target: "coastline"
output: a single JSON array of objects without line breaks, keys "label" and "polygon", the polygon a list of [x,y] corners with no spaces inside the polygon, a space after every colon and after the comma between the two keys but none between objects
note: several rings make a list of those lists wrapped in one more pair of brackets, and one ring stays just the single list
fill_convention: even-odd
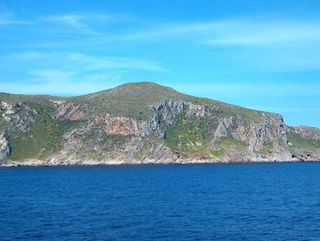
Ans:
[{"label": "coastline", "polygon": [[146,161],[136,161],[138,160],[127,162],[129,161],[115,161],[117,160],[99,161],[89,160],[81,161],[80,160],[69,162],[54,162],[39,160],[35,160],[17,161],[6,163],[0,163],[0,167],[45,167],[51,167],[84,166],[115,166],[130,165],[134,166],[145,165],[185,165],[192,164],[190,165],[203,164],[248,164],[271,163],[292,163],[319,162],[320,160],[301,160],[297,159],[287,160],[251,160],[229,161],[225,161],[201,160],[192,159],[188,160],[179,160],[171,161],[173,160],[161,161],[150,160]]}]

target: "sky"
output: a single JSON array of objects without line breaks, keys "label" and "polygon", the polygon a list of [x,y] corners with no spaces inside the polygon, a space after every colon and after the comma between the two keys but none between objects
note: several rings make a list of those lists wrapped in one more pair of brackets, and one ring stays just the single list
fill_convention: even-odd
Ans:
[{"label": "sky", "polygon": [[308,125],[320,128],[320,1],[316,0],[183,0],[67,0],[0,0],[0,92],[27,94],[45,94],[67,96],[84,94],[114,87],[127,82],[150,81],[172,87],[181,92],[197,96],[210,98],[255,109],[280,113],[289,125]]}]

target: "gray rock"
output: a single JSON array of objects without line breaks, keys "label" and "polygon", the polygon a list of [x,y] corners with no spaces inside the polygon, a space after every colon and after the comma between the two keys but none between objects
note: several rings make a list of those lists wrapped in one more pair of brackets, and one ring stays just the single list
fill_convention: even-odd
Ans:
[{"label": "gray rock", "polygon": [[8,156],[10,155],[10,148],[8,140],[6,138],[5,134],[1,133],[0,136],[0,163]]}]

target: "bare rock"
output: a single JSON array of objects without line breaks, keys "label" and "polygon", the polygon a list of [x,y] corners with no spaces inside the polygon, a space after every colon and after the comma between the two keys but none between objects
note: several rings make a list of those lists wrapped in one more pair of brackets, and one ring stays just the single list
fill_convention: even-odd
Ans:
[{"label": "bare rock", "polygon": [[8,140],[6,138],[5,134],[1,133],[3,134],[0,134],[0,161],[1,163],[4,159],[5,158],[9,155],[10,155],[10,148]]}]

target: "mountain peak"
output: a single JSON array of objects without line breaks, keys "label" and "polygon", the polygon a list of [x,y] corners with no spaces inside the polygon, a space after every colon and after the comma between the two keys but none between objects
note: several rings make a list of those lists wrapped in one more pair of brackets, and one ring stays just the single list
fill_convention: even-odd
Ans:
[{"label": "mountain peak", "polygon": [[162,87],[166,88],[166,87],[159,84],[155,82],[146,81],[143,81],[139,82],[131,82],[125,83],[121,85],[117,86],[120,87]]},{"label": "mountain peak", "polygon": [[110,90],[125,91],[131,91],[150,91],[154,92],[154,91],[159,93],[166,92],[173,92],[177,93],[177,91],[176,91],[172,88],[161,85],[155,82],[130,82],[118,86]]}]

